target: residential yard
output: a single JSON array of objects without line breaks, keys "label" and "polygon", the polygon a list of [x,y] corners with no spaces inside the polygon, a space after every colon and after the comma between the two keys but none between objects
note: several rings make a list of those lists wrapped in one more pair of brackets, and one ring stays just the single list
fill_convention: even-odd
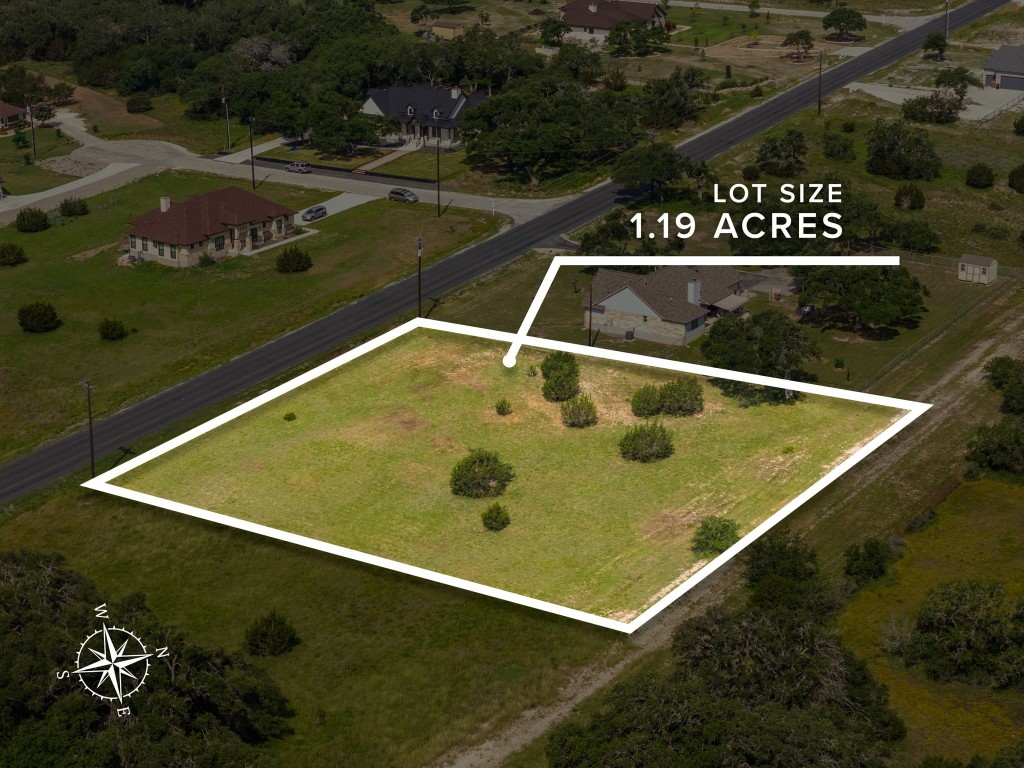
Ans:
[{"label": "residential yard", "polygon": [[360,147],[353,155],[339,155],[321,152],[305,145],[293,150],[289,145],[283,145],[260,154],[259,157],[286,160],[290,162],[308,162],[312,164],[327,166],[344,170],[351,170],[359,167],[387,154],[389,150],[381,148]]},{"label": "residential yard", "polygon": [[[900,415],[892,409],[811,396],[791,405],[744,408],[706,385],[706,409],[699,417],[665,419],[675,436],[676,455],[648,465],[627,462],[618,455],[617,441],[628,427],[640,422],[630,411],[628,399],[640,385],[674,380],[672,373],[581,359],[582,387],[597,403],[599,423],[585,430],[563,427],[557,406],[540,396],[541,378],[526,373],[544,357],[540,350],[527,350],[514,370],[503,367],[504,344],[420,329],[117,479],[118,484],[135,490],[570,607],[623,620],[634,617],[702,561],[688,547],[700,520],[714,513],[735,519],[744,534],[809,486],[849,452]],[[517,475],[502,498],[513,524],[499,535],[485,531],[479,518],[490,500],[454,497],[449,486],[450,468],[472,448],[495,449]],[[494,402],[504,397],[512,401],[513,413],[505,418],[494,414]]]},{"label": "residential yard", "polygon": [[837,625],[848,645],[869,664],[877,678],[887,685],[893,705],[907,721],[906,754],[915,761],[931,753],[967,760],[975,753],[991,756],[1000,747],[1024,739],[1024,690],[998,691],[976,686],[935,682],[881,650],[886,629],[892,622],[912,621],[928,589],[955,580],[974,579],[1003,581],[1011,600],[1024,591],[1024,487],[991,480],[984,480],[962,484],[938,509],[936,521],[920,532],[906,535],[906,553],[886,577],[859,590],[840,616]]},{"label": "residential yard", "polygon": [[[416,269],[415,238],[425,237],[425,263],[433,263],[459,247],[495,231],[499,220],[482,213],[452,210],[439,220],[428,207],[390,205],[380,200],[315,222],[317,234],[299,241],[315,262],[309,273],[281,275],[274,270],[275,251],[238,257],[210,267],[179,270],[150,263],[128,269],[114,266],[126,222],[155,206],[163,192],[177,200],[229,184],[245,186],[245,182],[190,173],[164,172],[90,200],[91,214],[37,234],[17,233],[12,225],[0,230],[0,240],[23,244],[30,261],[15,268],[5,268],[0,286],[0,346],[4,351],[0,377],[0,460],[6,460],[48,438],[81,426],[85,417],[79,381],[90,378],[97,387],[92,400],[98,416],[107,414],[138,398],[163,389],[354,300]],[[39,300],[52,301],[64,325],[46,334],[27,334],[18,327],[15,310],[23,304]],[[285,185],[264,184],[258,192],[299,211],[334,194]],[[107,317],[119,319],[136,332],[115,343],[100,340],[96,324]],[[380,232],[386,229],[390,237],[381,241]]]},{"label": "residential yard", "polygon": [[471,172],[465,161],[465,151],[442,151],[438,153],[433,149],[423,150],[405,153],[400,157],[389,162],[373,171],[378,174],[400,176],[433,181],[437,178],[439,161],[441,181],[449,186]]},{"label": "residential yard", "polygon": [[[31,159],[32,154],[31,145],[26,149],[20,149],[15,146],[12,133],[0,137],[0,180],[6,194],[23,195],[44,191],[74,180],[74,177],[49,171],[37,162],[68,154],[78,147],[78,143],[66,136],[57,136],[55,129],[37,126],[35,130],[36,148],[36,163],[26,163],[26,156]],[[30,138],[30,131],[26,127],[25,136]]]}]

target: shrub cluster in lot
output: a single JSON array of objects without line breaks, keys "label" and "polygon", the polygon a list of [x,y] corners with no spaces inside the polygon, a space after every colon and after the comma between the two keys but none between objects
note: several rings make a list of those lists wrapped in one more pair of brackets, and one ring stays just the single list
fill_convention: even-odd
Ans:
[{"label": "shrub cluster in lot", "polygon": [[275,611],[271,612],[254,620],[246,631],[245,642],[247,650],[254,655],[267,656],[278,656],[290,650],[299,643],[299,637],[293,625],[282,615]]},{"label": "shrub cluster in lot", "polygon": [[71,197],[61,200],[59,207],[60,216],[69,217],[83,216],[89,213],[88,203],[84,199],[77,197]]},{"label": "shrub cluster in lot", "polygon": [[845,564],[844,573],[851,578],[859,586],[880,578],[887,572],[889,563],[895,559],[896,553],[892,546],[876,538],[872,537],[861,543],[852,544],[843,553]]},{"label": "shrub cluster in lot", "polygon": [[689,378],[680,378],[663,384],[660,388],[650,384],[642,386],[635,391],[631,400],[632,413],[639,417],[648,417],[660,414],[679,416],[696,414],[703,410],[703,388],[699,381]]},{"label": "shrub cluster in lot", "polygon": [[697,554],[703,556],[719,555],[739,540],[739,527],[736,521],[720,516],[709,516],[702,521],[694,535],[691,544],[691,549]]},{"label": "shrub cluster in lot", "polygon": [[312,260],[309,254],[304,250],[293,245],[285,248],[276,258],[275,264],[277,272],[282,273],[297,273],[307,271],[312,267]]},{"label": "shrub cluster in lot", "polygon": [[146,94],[142,93],[135,93],[128,97],[125,104],[127,112],[132,113],[139,113],[149,111],[153,109],[152,99]]},{"label": "shrub cluster in lot", "polygon": [[894,197],[894,205],[903,210],[919,210],[923,208],[925,204],[925,197],[923,192],[920,188],[913,184],[902,184],[897,187]]},{"label": "shrub cluster in lot", "polygon": [[20,307],[18,311],[18,321],[20,326],[24,331],[32,333],[42,333],[52,331],[61,326],[61,321],[53,305],[48,302],[33,302]]},{"label": "shrub cluster in lot", "polygon": [[970,166],[966,173],[966,184],[974,188],[983,189],[992,187],[995,181],[995,172],[989,165],[982,163],[977,163]]},{"label": "shrub cluster in lot", "polygon": [[648,417],[656,415],[660,412],[661,406],[660,394],[658,388],[650,384],[642,386],[635,391],[631,399],[631,408],[634,415],[640,417]]},{"label": "shrub cluster in lot", "polygon": [[510,517],[505,507],[498,503],[493,503],[482,514],[482,522],[486,530],[497,532],[502,530],[507,527],[511,523]]},{"label": "shrub cluster in lot", "polygon": [[503,416],[510,415],[513,409],[510,401],[506,398],[500,398],[495,405],[495,410],[498,416]]},{"label": "shrub cluster in lot", "polygon": [[28,260],[23,247],[14,243],[0,243],[0,266],[15,266],[24,263]]},{"label": "shrub cluster in lot", "polygon": [[502,494],[515,475],[511,465],[501,461],[497,453],[482,449],[474,449],[456,464],[451,473],[450,483],[452,494],[472,498],[495,497]]},{"label": "shrub cluster in lot", "polygon": [[559,402],[566,401],[576,396],[579,392],[580,375],[578,361],[571,353],[555,351],[548,354],[541,363],[541,373],[544,379],[542,390],[543,396],[550,401]]},{"label": "shrub cluster in lot", "polygon": [[113,341],[125,338],[128,332],[121,320],[105,318],[98,325],[98,331],[102,340],[109,341]]},{"label": "shrub cluster in lot", "polygon": [[1024,361],[1006,356],[1000,356],[987,361],[984,370],[994,387],[1002,393],[1001,409],[1006,415],[994,425],[980,427],[975,437],[968,445],[966,459],[975,465],[973,471],[976,475],[980,467],[1002,472],[1024,474]]},{"label": "shrub cluster in lot", "polygon": [[822,150],[825,157],[831,159],[843,162],[853,162],[856,158],[856,152],[854,146],[854,142],[851,137],[829,131],[824,134],[823,141]]},{"label": "shrub cluster in lot", "polygon": [[21,232],[29,233],[42,231],[46,229],[50,226],[49,218],[46,212],[40,209],[32,207],[27,207],[21,209],[18,213],[15,222],[16,229]]},{"label": "shrub cluster in lot", "polygon": [[1008,186],[1016,192],[1024,194],[1024,163],[1013,168],[1008,175]]},{"label": "shrub cluster in lot", "polygon": [[671,434],[660,422],[653,421],[637,425],[629,429],[620,440],[619,447],[621,456],[627,460],[647,463],[664,459],[672,455],[674,448],[673,440]]},{"label": "shrub cluster in lot", "polygon": [[566,426],[574,428],[584,428],[596,424],[598,420],[596,405],[589,396],[582,394],[561,403],[561,414],[563,422]]}]

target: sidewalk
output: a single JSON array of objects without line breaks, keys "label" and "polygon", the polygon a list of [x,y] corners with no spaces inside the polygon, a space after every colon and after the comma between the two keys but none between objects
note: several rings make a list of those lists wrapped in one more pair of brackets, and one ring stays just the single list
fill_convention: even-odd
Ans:
[{"label": "sidewalk", "polygon": [[[235,164],[248,163],[250,156],[250,150],[246,147],[245,149],[231,154],[219,156],[214,159],[220,162]],[[274,139],[254,146],[252,153],[257,156],[286,143],[285,137],[278,137]]]}]

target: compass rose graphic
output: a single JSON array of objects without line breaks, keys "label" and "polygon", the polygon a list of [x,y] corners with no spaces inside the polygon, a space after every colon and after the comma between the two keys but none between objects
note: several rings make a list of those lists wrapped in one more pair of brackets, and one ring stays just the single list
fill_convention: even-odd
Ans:
[{"label": "compass rose graphic", "polygon": [[146,647],[134,633],[126,629],[114,627],[108,628],[104,623],[103,628],[90,634],[80,647],[76,659],[77,668],[71,673],[78,676],[84,688],[98,698],[109,701],[116,700],[121,703],[141,688],[149,671],[149,659],[153,654],[148,653]]}]

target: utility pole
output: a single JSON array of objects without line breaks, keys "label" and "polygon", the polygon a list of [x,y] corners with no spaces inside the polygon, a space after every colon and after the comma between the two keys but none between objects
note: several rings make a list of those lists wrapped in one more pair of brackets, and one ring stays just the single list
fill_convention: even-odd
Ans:
[{"label": "utility pole", "polygon": [[437,202],[437,216],[441,217],[441,193],[440,170],[440,128],[438,131],[436,149],[436,180]]},{"label": "utility pole", "polygon": [[819,69],[818,86],[817,109],[817,113],[820,117],[822,110],[822,88],[823,64],[824,50],[822,49],[819,53]]},{"label": "utility pole", "polygon": [[34,116],[32,112],[32,106],[29,101],[29,97],[27,93],[25,96],[26,107],[29,117],[32,148],[33,163],[37,158],[36,139],[34,129]]},{"label": "utility pole", "polygon": [[91,477],[96,477],[95,451],[93,421],[91,398],[91,394],[94,387],[89,380],[79,381],[80,386],[84,387],[87,393],[87,403],[88,421],[89,439],[90,457]]},{"label": "utility pole", "polygon": [[417,239],[417,260],[418,264],[417,271],[418,317],[422,318],[423,315],[422,310],[422,238],[420,235]]},{"label": "utility pole", "polygon": [[588,310],[588,346],[593,346],[592,324],[593,314],[593,289],[592,284],[589,289]]},{"label": "utility pole", "polygon": [[944,36],[948,46],[949,34],[949,0],[945,0],[945,23]]},{"label": "utility pole", "polygon": [[226,140],[227,144],[226,149],[229,153],[232,146],[230,128],[230,119],[228,102],[226,95],[222,95],[221,101],[224,107],[226,132]]},{"label": "utility pole", "polygon": [[254,118],[250,118],[248,126],[250,156],[250,160],[252,183],[252,189],[256,190],[255,168],[254,159],[253,136],[252,123]]}]

